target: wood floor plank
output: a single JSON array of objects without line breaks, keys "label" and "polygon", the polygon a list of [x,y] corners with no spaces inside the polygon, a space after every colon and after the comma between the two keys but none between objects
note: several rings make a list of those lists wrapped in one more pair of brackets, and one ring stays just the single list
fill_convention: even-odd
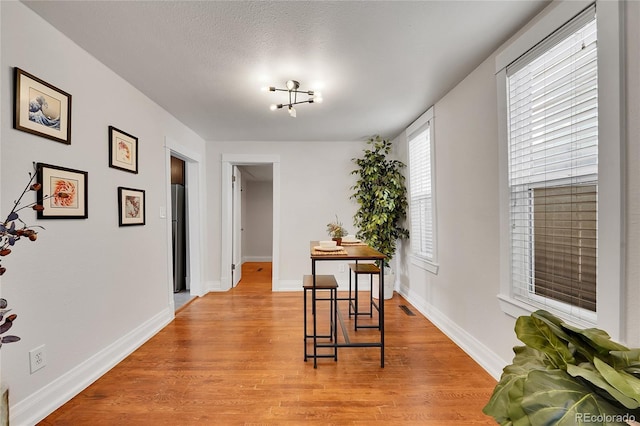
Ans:
[{"label": "wood floor plank", "polygon": [[[332,359],[318,359],[318,368],[314,370],[312,360],[303,362],[303,325],[302,292],[271,292],[271,263],[245,263],[242,270],[243,278],[237,287],[225,293],[212,293],[196,300],[178,312],[173,322],[96,382],[42,421],[40,425],[200,425],[204,424],[243,425],[368,425],[375,423],[390,425],[487,425],[496,423],[481,412],[497,382],[421,315],[408,316],[401,305],[418,312],[398,294],[385,302],[385,368],[380,368],[380,350],[376,348],[345,348],[339,350],[337,363]],[[366,338],[373,330],[358,330],[356,339]],[[346,304],[340,306],[346,321]]]}]

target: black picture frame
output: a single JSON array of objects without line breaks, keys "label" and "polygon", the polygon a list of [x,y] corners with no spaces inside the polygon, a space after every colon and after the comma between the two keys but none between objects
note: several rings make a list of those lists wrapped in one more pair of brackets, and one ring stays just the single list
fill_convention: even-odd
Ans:
[{"label": "black picture frame", "polygon": [[118,187],[118,211],[119,225],[120,227],[129,226],[138,226],[146,224],[146,207],[145,190],[123,187]]},{"label": "black picture frame", "polygon": [[109,126],[109,167],[136,174],[138,173],[138,138],[113,126]]},{"label": "black picture frame", "polygon": [[36,163],[37,180],[41,185],[37,192],[37,199],[42,200],[43,210],[38,210],[37,215],[37,219],[84,219],[88,218],[88,172],[68,168],[44,163]]},{"label": "black picture frame", "polygon": [[71,144],[71,116],[72,96],[68,93],[19,68],[14,67],[14,128],[18,130],[53,140],[67,145]]}]

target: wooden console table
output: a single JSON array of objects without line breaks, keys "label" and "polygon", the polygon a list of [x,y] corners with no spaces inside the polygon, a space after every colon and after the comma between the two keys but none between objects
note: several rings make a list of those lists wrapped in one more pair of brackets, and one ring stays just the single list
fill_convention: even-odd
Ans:
[{"label": "wooden console table", "polygon": [[[312,292],[313,340],[313,353],[314,363],[314,368],[317,368],[318,348],[325,347],[334,348],[337,356],[337,349],[345,347],[380,347],[380,356],[381,368],[384,368],[384,260],[386,256],[378,251],[367,245],[347,245],[343,246],[344,251],[336,252],[318,252],[313,248],[320,245],[318,241],[310,241],[310,256],[311,260],[313,285]],[[338,312],[337,319],[340,324],[340,331],[342,332],[343,342],[338,339],[338,335],[337,327],[334,326],[335,334],[333,341],[328,343],[318,343],[317,329],[316,306],[316,263],[320,261],[379,261],[380,267],[379,296],[378,302],[379,320],[379,331],[380,337],[378,341],[368,342],[352,342],[339,311]]]}]

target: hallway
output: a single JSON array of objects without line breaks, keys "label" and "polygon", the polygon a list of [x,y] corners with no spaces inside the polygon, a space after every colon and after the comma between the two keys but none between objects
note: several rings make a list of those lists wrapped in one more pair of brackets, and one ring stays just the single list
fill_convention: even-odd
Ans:
[{"label": "hallway", "polygon": [[386,302],[386,361],[384,370],[379,366],[379,350],[372,348],[345,349],[340,351],[338,362],[322,358],[314,371],[313,362],[303,362],[302,327],[302,292],[271,292],[271,263],[247,263],[243,269],[243,278],[237,287],[225,293],[211,293],[194,301],[178,312],[174,321],[103,377],[43,421],[42,425],[127,425],[278,424],[370,424],[378,422],[388,425],[446,425],[495,424],[481,412],[496,383],[487,373],[420,314],[407,315],[406,310],[416,310],[397,294]]}]

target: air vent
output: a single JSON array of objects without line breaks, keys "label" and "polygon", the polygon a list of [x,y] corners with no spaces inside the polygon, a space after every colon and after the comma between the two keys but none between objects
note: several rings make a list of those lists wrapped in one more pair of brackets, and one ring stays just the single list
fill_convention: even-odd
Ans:
[{"label": "air vent", "polygon": [[404,311],[406,315],[411,316],[415,316],[415,313],[410,310],[406,305],[399,305],[400,308]]}]

